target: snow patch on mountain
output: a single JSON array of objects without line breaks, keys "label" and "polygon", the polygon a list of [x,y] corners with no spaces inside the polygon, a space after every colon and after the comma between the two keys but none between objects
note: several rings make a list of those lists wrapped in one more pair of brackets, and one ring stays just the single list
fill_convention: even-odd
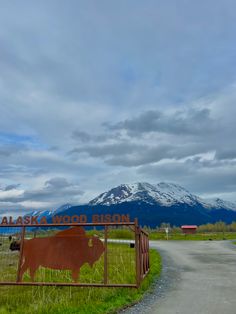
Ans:
[{"label": "snow patch on mountain", "polygon": [[207,209],[218,209],[223,208],[225,209],[236,210],[236,204],[219,199],[206,200],[199,197],[191,193],[187,190],[181,186],[177,184],[169,183],[162,182],[157,184],[150,184],[145,182],[139,183],[127,184],[123,184],[101,194],[89,202],[90,205],[112,205],[127,202],[139,201],[154,205],[157,204],[168,207],[177,204],[186,204],[191,206],[200,205]]},{"label": "snow patch on mountain", "polygon": [[47,217],[45,218],[51,217],[55,215],[60,214],[60,212],[62,212],[68,209],[73,206],[70,204],[65,204],[56,209],[51,210],[35,211],[34,211],[30,213],[25,215],[26,216],[38,216],[38,220],[39,219],[42,217]]},{"label": "snow patch on mountain", "polygon": [[219,209],[221,209],[222,208],[236,211],[236,203],[231,202],[223,200],[219,198],[212,198],[214,199],[210,199],[202,200],[202,203],[205,203],[205,207],[213,207]]},{"label": "snow patch on mountain", "polygon": [[162,182],[158,184],[154,185],[144,182],[143,183],[123,184],[108,191],[101,194],[89,203],[91,205],[108,205],[120,203],[124,202],[137,201],[142,201],[151,204],[155,204],[157,203],[164,206],[170,206],[176,203],[186,203],[190,205],[196,204],[198,198],[182,187],[176,184]]}]

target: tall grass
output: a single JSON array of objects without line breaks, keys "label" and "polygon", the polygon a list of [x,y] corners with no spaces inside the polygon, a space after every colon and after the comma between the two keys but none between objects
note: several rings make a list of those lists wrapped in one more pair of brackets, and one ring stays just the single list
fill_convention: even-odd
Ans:
[{"label": "tall grass", "polygon": [[[135,268],[135,249],[130,247],[128,243],[120,244],[122,243],[108,243],[108,282],[110,284],[135,284],[136,277]],[[9,249],[5,251],[0,250],[0,281],[9,281],[14,282],[16,281],[18,262],[19,256],[19,252],[10,252]],[[102,284],[104,281],[104,253],[99,260],[95,262],[92,268],[87,263],[82,266],[80,271],[79,280],[80,283],[95,283]],[[58,270],[39,267],[36,273],[34,280],[36,282],[62,282],[69,283],[73,282],[70,270]],[[31,280],[28,270],[23,277],[23,282],[30,282]]]},{"label": "tall grass", "polygon": [[[155,250],[151,250],[150,254],[151,262],[151,270],[149,274],[145,279],[139,289],[123,288],[111,288],[65,287],[33,287],[17,286],[0,286],[0,313],[32,314],[37,313],[37,314],[82,313],[96,314],[103,313],[113,313],[118,309],[138,301],[143,295],[155,278],[160,274],[161,268],[161,260],[160,256]],[[125,278],[124,276],[130,276],[129,270],[128,272],[121,272],[124,281],[130,280],[130,277]],[[123,259],[123,267],[126,267],[127,260]],[[126,249],[124,245],[122,249]],[[86,274],[86,269],[83,270]],[[118,271],[119,267],[115,270]]]}]

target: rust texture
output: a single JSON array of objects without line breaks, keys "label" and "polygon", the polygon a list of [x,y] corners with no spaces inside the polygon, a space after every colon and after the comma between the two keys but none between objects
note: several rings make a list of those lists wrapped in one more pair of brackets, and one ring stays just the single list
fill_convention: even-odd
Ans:
[{"label": "rust texture", "polygon": [[20,268],[19,281],[21,281],[24,273],[27,269],[29,269],[31,280],[34,281],[34,276],[36,271],[40,266],[53,269],[62,270],[72,270],[72,277],[75,282],[78,280],[80,269],[86,262],[92,267],[95,262],[99,259],[104,251],[104,246],[101,240],[96,237],[90,237],[86,236],[84,229],[80,227],[74,227],[69,229],[59,232],[54,236],[42,238],[35,238],[24,241],[23,257],[23,261]]},{"label": "rust texture", "polygon": [[107,226],[105,226],[104,239],[105,252],[104,253],[104,284],[107,285],[108,283],[108,247],[107,242],[108,234],[108,230]]},{"label": "rust texture", "polygon": [[[36,230],[30,240],[25,229],[30,226],[21,225],[21,237],[16,242],[12,238],[13,243],[17,242],[17,247],[12,251],[10,243],[9,252],[18,250],[18,267],[15,280],[11,281],[7,280],[0,282],[0,285],[9,285],[68,286],[121,287],[139,287],[142,281],[149,271],[150,267],[149,254],[149,241],[148,234],[139,227],[137,219],[133,222],[120,224],[109,223],[97,224],[64,224],[59,226],[66,228],[51,235],[52,236],[36,237]],[[128,282],[120,283],[116,281],[113,284],[109,277],[109,270],[108,266],[111,262],[110,257],[113,263],[117,260],[117,267],[119,267],[118,257],[110,250],[108,256],[109,231],[109,227],[114,228],[115,226],[120,227],[121,225],[128,226],[134,234],[135,241],[133,254],[129,253],[135,260],[132,268],[135,274],[134,282]],[[35,281],[35,274],[39,268],[44,268],[61,271],[70,270],[72,282],[64,282],[64,280],[57,282],[50,281],[40,282]],[[93,268],[94,264],[102,258],[103,278],[100,282],[80,282],[79,278],[81,267],[86,264]],[[86,233],[84,227],[88,227],[95,226],[104,227],[104,239],[100,239],[96,236],[91,236]],[[23,280],[24,274],[29,270],[30,281]],[[48,228],[59,225],[50,224],[42,226]],[[131,269],[125,269],[128,273]],[[9,242],[12,237],[9,235]]]},{"label": "rust texture", "polygon": [[149,246],[149,238],[148,233],[139,227],[137,219],[135,221],[135,238],[136,258],[136,286],[139,287],[142,281],[148,273],[150,269],[150,265]]},{"label": "rust texture", "polygon": [[141,267],[140,258],[140,227],[139,229],[137,218],[135,221],[135,242],[136,260],[136,284],[138,288],[140,286],[141,278],[140,271]]},{"label": "rust texture", "polygon": [[21,266],[23,255],[24,244],[25,240],[24,242],[25,234],[25,227],[22,227],[21,238],[20,242],[19,243],[19,248],[17,248],[18,251],[18,249],[20,250],[19,261],[18,265],[17,278],[17,282],[20,282],[21,280]]},{"label": "rust texture", "polygon": [[149,256],[149,241],[147,236],[141,229],[140,238],[140,252],[141,270],[141,278],[144,278],[148,272],[150,267]]}]

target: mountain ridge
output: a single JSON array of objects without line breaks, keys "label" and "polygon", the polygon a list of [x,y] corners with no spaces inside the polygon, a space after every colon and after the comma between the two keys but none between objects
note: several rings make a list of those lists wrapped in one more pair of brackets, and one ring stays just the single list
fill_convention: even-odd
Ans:
[{"label": "mountain ridge", "polygon": [[139,182],[131,184],[122,184],[109,190],[109,191],[102,193],[93,199],[89,203],[82,205],[76,205],[66,204],[60,207],[56,210],[39,212],[37,211],[30,213],[41,217],[46,216],[48,222],[52,222],[52,216],[61,216],[86,215],[90,223],[94,214],[99,215],[113,215],[122,214],[129,215],[132,222],[137,217],[140,224],[149,226],[154,228],[164,222],[179,226],[183,224],[195,224],[197,225],[209,223],[214,223],[221,220],[227,223],[236,222],[236,204],[219,199],[208,200],[199,197],[177,184],[161,182],[155,185],[145,182]]},{"label": "mountain ridge", "polygon": [[180,203],[184,203],[189,205],[193,205],[200,204],[207,209],[214,208],[226,208],[232,210],[236,210],[236,206],[233,202],[225,201],[219,198],[213,199],[204,199],[189,192],[188,190],[177,184],[171,183],[161,182],[157,184],[152,184],[145,182],[138,182],[130,184],[122,184],[107,191],[102,193],[87,204],[92,205],[112,205],[124,202],[137,201],[143,201],[150,204],[157,204],[165,206],[171,206]]}]

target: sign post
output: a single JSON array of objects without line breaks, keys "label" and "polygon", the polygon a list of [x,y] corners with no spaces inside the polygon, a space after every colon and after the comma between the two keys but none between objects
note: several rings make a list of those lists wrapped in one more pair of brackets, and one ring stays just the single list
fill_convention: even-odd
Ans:
[{"label": "sign post", "polygon": [[166,240],[168,240],[169,228],[167,227],[165,228],[166,236]]}]

